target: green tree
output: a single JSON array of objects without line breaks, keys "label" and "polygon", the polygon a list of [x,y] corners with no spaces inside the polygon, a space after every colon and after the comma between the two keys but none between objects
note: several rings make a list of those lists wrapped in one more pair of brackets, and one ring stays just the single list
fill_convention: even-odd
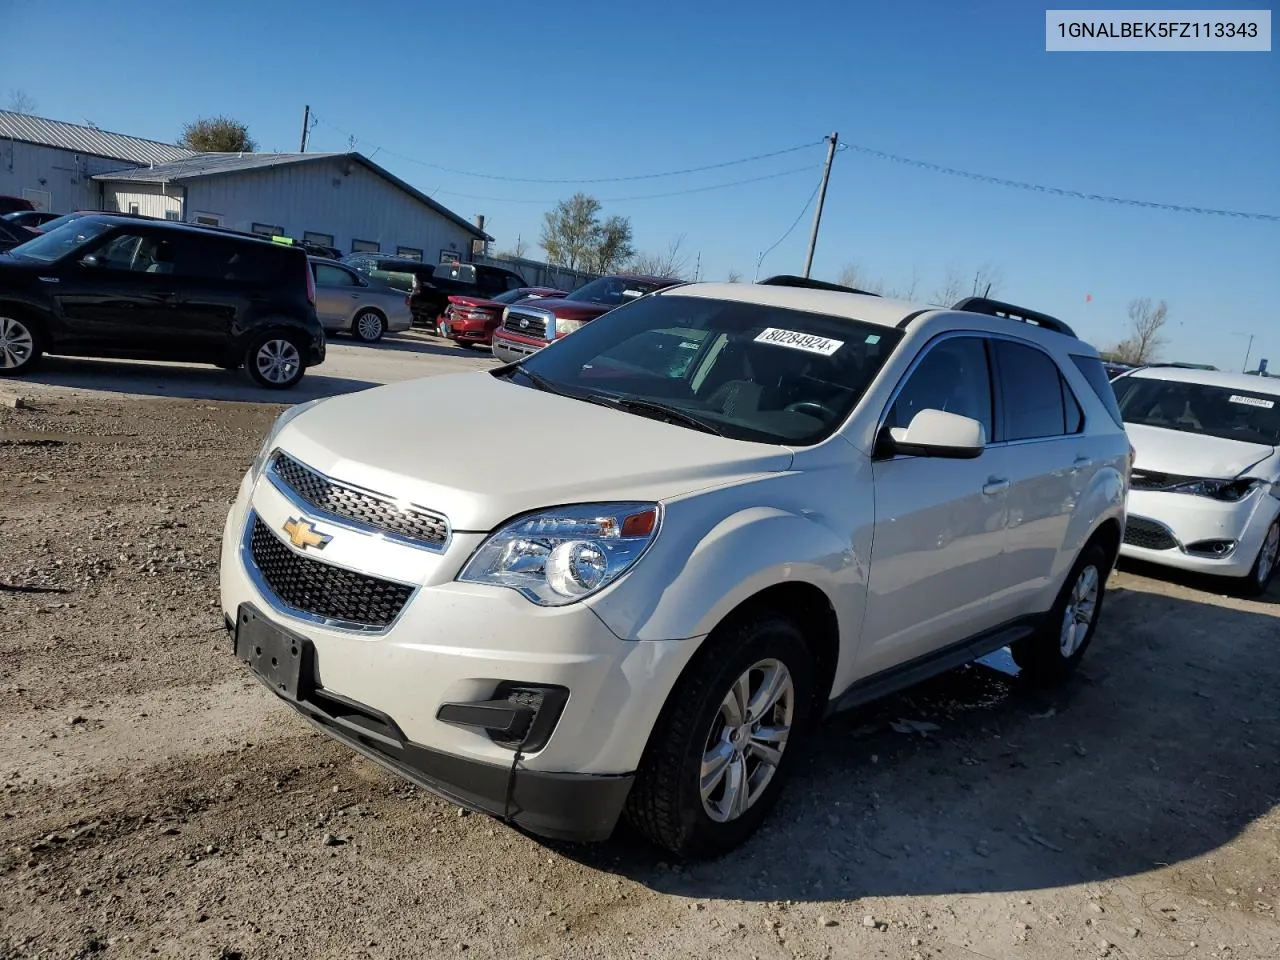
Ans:
[{"label": "green tree", "polygon": [[632,230],[629,218],[614,215],[601,220],[601,204],[596,198],[581,192],[559,203],[545,215],[540,242],[550,263],[572,269],[598,273],[606,273],[619,268],[633,257]]},{"label": "green tree", "polygon": [[218,116],[210,118],[200,118],[185,125],[179,145],[196,152],[225,152],[229,153],[252,152],[257,148],[256,142],[249,137],[247,125],[225,116]]}]

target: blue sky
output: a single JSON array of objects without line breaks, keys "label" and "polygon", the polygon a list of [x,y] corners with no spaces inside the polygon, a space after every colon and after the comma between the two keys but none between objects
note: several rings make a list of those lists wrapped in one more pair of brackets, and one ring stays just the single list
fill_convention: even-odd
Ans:
[{"label": "blue sky", "polygon": [[[6,55],[0,63],[0,106],[17,87],[35,100],[39,115],[170,141],[188,119],[224,112],[246,122],[262,149],[297,150],[304,103],[317,114],[311,150],[343,150],[354,133],[356,148],[465,216],[484,213],[500,247],[537,238],[544,210],[578,188],[607,200],[604,211],[631,216],[639,249],[661,251],[677,236],[711,280],[736,270],[751,280],[759,256],[791,226],[817,183],[825,135],[895,154],[992,176],[1146,200],[1280,215],[1280,53],[1045,53],[1043,4],[1013,3],[722,2],[625,4],[573,2],[460,4],[325,0],[174,5],[183,12],[69,0],[5,0],[0,9]],[[1102,347],[1124,335],[1127,302],[1139,296],[1169,301],[1168,359],[1195,359],[1238,370],[1251,332],[1254,353],[1280,369],[1280,223],[1167,212],[1067,199],[951,177],[845,150],[836,157],[813,274],[832,279],[850,261],[893,284],[916,273],[922,298],[935,290],[950,267],[969,275],[983,263],[999,268],[1002,297],[1061,316]],[[439,166],[499,177],[594,178],[649,174],[741,158],[812,142],[805,151],[700,174],[594,185],[520,183],[445,172]],[[809,212],[763,262],[760,274],[801,271],[810,223]],[[799,169],[805,170],[746,185],[658,199],[632,199]]]}]

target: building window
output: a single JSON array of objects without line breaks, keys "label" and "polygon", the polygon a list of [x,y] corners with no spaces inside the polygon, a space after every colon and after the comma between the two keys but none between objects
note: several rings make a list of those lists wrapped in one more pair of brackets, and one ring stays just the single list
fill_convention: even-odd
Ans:
[{"label": "building window", "polygon": [[334,236],[330,234],[308,231],[304,231],[303,238],[304,243],[333,248],[335,246],[334,241]]},{"label": "building window", "polygon": [[440,253],[440,263],[457,263],[461,262],[461,256],[455,251],[442,249]]},{"label": "building window", "polygon": [[404,246],[398,246],[396,253],[397,257],[419,261],[423,261],[423,250],[419,248],[408,247]]},{"label": "building window", "polygon": [[353,239],[351,253],[360,253],[364,252],[375,253],[380,252],[380,244],[376,242],[356,239]]},{"label": "building window", "polygon": [[281,236],[285,235],[283,227],[254,222],[251,227],[251,231],[255,234],[268,237]]},{"label": "building window", "polygon": [[140,208],[138,203],[129,203],[128,206],[127,212],[132,215],[136,215],[140,213]]},{"label": "building window", "polygon": [[195,211],[193,222],[198,225],[210,226],[217,227],[222,226],[222,219],[221,215],[208,212]]},{"label": "building window", "polygon": [[174,210],[166,210],[164,216],[165,219],[169,221],[179,221],[180,217],[179,212]]}]

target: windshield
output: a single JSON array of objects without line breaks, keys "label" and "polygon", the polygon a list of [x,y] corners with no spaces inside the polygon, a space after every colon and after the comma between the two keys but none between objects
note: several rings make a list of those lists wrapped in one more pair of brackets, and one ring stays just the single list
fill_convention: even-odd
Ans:
[{"label": "windshield", "polygon": [[555,389],[582,399],[660,404],[675,412],[673,419],[700,421],[713,431],[735,439],[804,446],[825,439],[844,421],[901,338],[900,331],[852,320],[753,304],[671,295],[643,299],[609,313],[523,361],[502,375],[519,378],[521,368]]},{"label": "windshield", "polygon": [[16,256],[47,262],[58,260],[91,243],[113,227],[111,223],[93,219],[77,218],[53,229],[47,231],[13,248],[10,253]]},{"label": "windshield", "polygon": [[1242,388],[1231,388],[1179,381],[1127,376],[1113,382],[1124,422],[1258,444],[1280,446],[1280,396]]},{"label": "windshield", "polygon": [[659,288],[658,284],[618,277],[603,277],[588,283],[569,294],[565,299],[614,306],[632,300]]}]

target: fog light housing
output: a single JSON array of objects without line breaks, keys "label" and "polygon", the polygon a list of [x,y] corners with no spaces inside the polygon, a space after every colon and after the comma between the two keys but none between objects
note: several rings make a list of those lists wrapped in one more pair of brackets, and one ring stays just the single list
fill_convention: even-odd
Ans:
[{"label": "fog light housing", "polygon": [[448,703],[441,705],[436,719],[453,725],[483,730],[495,744],[529,754],[542,749],[550,739],[569,697],[569,691],[565,687],[504,681],[495,689],[492,699],[468,703]]},{"label": "fog light housing", "polygon": [[1229,557],[1233,552],[1237,544],[1235,540],[1217,539],[1199,541],[1186,545],[1185,550],[1189,553],[1215,559],[1223,559]]}]

